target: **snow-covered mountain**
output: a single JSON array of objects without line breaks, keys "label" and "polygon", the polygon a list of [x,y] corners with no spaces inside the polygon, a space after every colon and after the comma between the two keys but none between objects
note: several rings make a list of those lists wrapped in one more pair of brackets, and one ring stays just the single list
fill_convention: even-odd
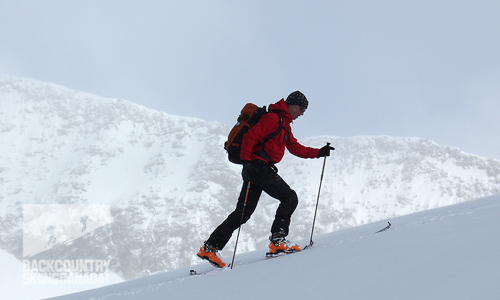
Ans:
[{"label": "snow-covered mountain", "polygon": [[[126,279],[194,264],[198,247],[233,208],[241,186],[240,167],[229,163],[222,146],[230,129],[228,125],[154,111],[121,99],[108,99],[68,89],[52,84],[0,75],[0,247],[18,258],[23,257],[22,228],[22,204],[106,204],[110,206],[111,223],[69,243],[58,244],[34,258],[110,258],[112,269]],[[320,147],[329,141],[337,149],[327,160],[315,232],[320,234],[424,210],[500,193],[500,162],[470,154],[420,138],[399,138],[384,136],[366,136],[345,138],[329,136],[300,139],[305,146]],[[310,233],[323,159],[304,160],[288,155],[279,166],[281,176],[297,191],[300,203],[292,220],[290,240],[305,239]],[[265,247],[277,201],[264,195],[253,217],[242,229],[238,250],[244,252]],[[221,253],[229,258],[232,250],[228,247]]]}]

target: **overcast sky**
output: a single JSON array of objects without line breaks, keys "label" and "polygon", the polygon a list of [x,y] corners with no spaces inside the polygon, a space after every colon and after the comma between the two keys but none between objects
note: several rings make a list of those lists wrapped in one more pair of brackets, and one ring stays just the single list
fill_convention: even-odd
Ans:
[{"label": "overcast sky", "polygon": [[453,146],[467,152],[500,160],[500,1],[472,0],[354,1],[236,1],[200,1],[46,0],[42,1],[0,0],[0,73],[55,83],[73,89],[111,98],[122,98],[170,114],[194,117],[233,125],[242,105],[247,102],[265,105],[275,102],[296,90],[300,90],[308,97],[310,105],[306,113],[292,124],[297,138],[321,135],[343,136],[378,135],[427,138],[445,146]]}]

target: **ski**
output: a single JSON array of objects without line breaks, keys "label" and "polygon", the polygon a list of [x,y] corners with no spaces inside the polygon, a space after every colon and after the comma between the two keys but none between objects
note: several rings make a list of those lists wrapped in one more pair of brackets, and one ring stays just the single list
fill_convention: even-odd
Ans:
[{"label": "ski", "polygon": [[205,275],[210,272],[214,270],[212,270],[204,272],[197,272],[197,271],[193,269],[191,270],[190,270],[189,274],[190,276],[194,276]]},{"label": "ski", "polygon": [[281,255],[283,255],[295,253],[302,251],[300,250],[293,250],[291,251],[287,251],[271,252],[267,252],[265,257],[268,258],[272,258],[277,257]]},{"label": "ski", "polygon": [[199,273],[195,270],[191,269],[193,270],[190,270],[189,275],[193,276],[196,275],[203,275],[207,273],[205,272]]},{"label": "ski", "polygon": [[189,275],[193,276],[202,275],[206,275],[208,273],[218,270],[227,269],[225,268],[230,268],[231,264],[228,264],[230,265],[220,268],[222,267],[215,267],[214,265],[214,269],[209,270],[204,272],[199,272],[193,269],[192,268],[189,272]]},{"label": "ski", "polygon": [[215,270],[216,270],[216,269],[203,272],[199,272],[193,269],[192,268],[189,272],[190,277],[191,276],[194,276],[205,275]]},{"label": "ski", "polygon": [[379,233],[387,230],[391,227],[391,223],[389,222],[388,221],[388,225],[382,229],[374,233]]},{"label": "ski", "polygon": [[302,248],[304,249],[301,250],[305,250],[313,246],[314,242],[311,240],[309,244]]}]

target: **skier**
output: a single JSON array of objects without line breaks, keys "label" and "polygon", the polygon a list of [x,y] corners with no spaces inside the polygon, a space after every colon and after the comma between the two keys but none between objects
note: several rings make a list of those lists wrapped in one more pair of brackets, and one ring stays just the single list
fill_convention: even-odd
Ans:
[{"label": "skier", "polygon": [[[320,149],[302,146],[296,139],[292,133],[290,124],[299,117],[303,115],[308,106],[308,101],[304,94],[299,91],[290,93],[286,100],[282,99],[276,103],[269,105],[269,112],[263,115],[256,125],[251,128],[243,137],[240,155],[243,167],[242,171],[243,185],[237,203],[236,208],[211,234],[197,254],[200,258],[205,259],[217,267],[222,267],[226,265],[217,253],[225,247],[234,231],[249,220],[257,205],[262,191],[280,201],[272,224],[269,248],[270,253],[300,251],[299,246],[285,239],[288,234],[291,217],[298,204],[298,198],[296,193],[278,174],[275,164],[281,161],[286,147],[291,154],[303,158],[316,158],[329,156],[332,149],[328,144]],[[262,143],[269,135],[277,130],[279,126],[283,127],[276,136],[265,142],[263,150]],[[250,185],[247,196],[247,187],[250,180]],[[246,204],[243,210],[246,197]]]}]

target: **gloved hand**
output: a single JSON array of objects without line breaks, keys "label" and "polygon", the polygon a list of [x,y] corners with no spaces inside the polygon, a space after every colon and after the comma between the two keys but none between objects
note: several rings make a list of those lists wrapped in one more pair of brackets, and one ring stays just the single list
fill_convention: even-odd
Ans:
[{"label": "gloved hand", "polygon": [[242,161],[243,168],[242,171],[242,177],[244,181],[251,181],[258,172],[258,170],[249,160],[246,160]]},{"label": "gloved hand", "polygon": [[326,143],[328,144],[319,149],[318,159],[319,157],[323,157],[330,156],[330,152],[331,150],[335,150],[336,149],[332,147],[331,148],[330,143]]}]

